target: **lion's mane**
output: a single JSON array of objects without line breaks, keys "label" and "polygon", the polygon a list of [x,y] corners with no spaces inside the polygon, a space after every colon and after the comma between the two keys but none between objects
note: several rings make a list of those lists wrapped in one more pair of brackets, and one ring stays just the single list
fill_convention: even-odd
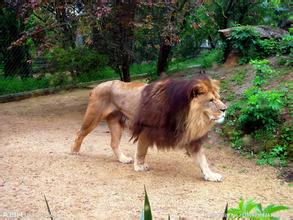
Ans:
[{"label": "lion's mane", "polygon": [[159,149],[164,148],[168,149],[177,147],[186,148],[190,153],[197,151],[206,137],[211,127],[211,123],[204,118],[198,107],[191,106],[191,100],[197,95],[201,94],[200,88],[199,84],[205,84],[203,88],[210,90],[216,89],[209,78],[205,76],[200,76],[195,79],[187,80],[166,79],[162,81],[152,83],[146,86],[143,91],[137,114],[134,120],[132,128],[132,137],[136,142],[142,133],[144,133],[152,145],[155,144]]}]

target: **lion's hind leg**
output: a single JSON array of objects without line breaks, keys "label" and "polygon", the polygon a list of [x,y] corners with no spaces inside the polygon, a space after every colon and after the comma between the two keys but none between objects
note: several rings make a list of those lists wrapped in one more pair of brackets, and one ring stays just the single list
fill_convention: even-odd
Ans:
[{"label": "lion's hind leg", "polygon": [[100,117],[102,117],[98,111],[100,111],[92,104],[90,102],[87,108],[86,113],[84,117],[82,125],[80,129],[77,133],[73,146],[71,148],[71,153],[74,154],[79,154],[80,148],[83,140],[98,124],[102,118]]},{"label": "lion's hind leg", "polygon": [[122,153],[119,147],[120,142],[122,134],[124,127],[122,119],[123,115],[120,113],[116,112],[116,113],[111,114],[107,117],[107,121],[111,136],[111,147],[113,151],[117,158],[118,158],[119,162],[127,164],[128,163],[132,163],[133,161],[131,157],[129,157]]}]

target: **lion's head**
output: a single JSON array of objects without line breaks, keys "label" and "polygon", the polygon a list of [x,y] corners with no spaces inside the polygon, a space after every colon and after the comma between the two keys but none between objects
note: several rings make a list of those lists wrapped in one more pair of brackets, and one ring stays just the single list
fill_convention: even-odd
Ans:
[{"label": "lion's head", "polygon": [[217,80],[208,79],[204,79],[202,80],[198,80],[197,82],[192,89],[191,94],[192,99],[190,104],[190,108],[191,110],[195,108],[196,108],[198,112],[202,111],[204,118],[204,116],[208,118],[208,119],[217,123],[221,123],[224,121],[225,113],[225,112],[227,108],[225,104],[221,101],[219,93],[219,86],[220,82]]},{"label": "lion's head", "polygon": [[205,76],[201,76],[197,78],[189,80],[184,80],[168,79],[150,84],[142,91],[141,102],[134,122],[133,131],[133,137],[137,139],[142,132],[147,136],[151,144],[155,144],[159,147],[169,148],[170,147],[181,146],[185,147],[204,137],[214,124],[223,122],[225,115],[226,106],[221,102],[219,94],[219,81],[211,79]]},{"label": "lion's head", "polygon": [[220,123],[224,122],[225,112],[227,108],[225,104],[220,100],[219,89],[219,81],[207,78],[205,78],[196,80],[190,91],[191,99],[189,106],[189,110],[186,119],[186,132],[181,142],[188,143],[195,139],[197,139],[205,135],[211,128],[215,123]]}]

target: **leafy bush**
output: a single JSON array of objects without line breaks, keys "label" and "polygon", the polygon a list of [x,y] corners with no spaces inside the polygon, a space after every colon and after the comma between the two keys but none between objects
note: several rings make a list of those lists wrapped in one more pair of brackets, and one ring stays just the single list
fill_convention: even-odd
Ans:
[{"label": "leafy bush", "polygon": [[239,126],[241,130],[245,131],[246,133],[250,133],[255,131],[259,129],[265,129],[272,130],[280,121],[280,116],[283,106],[282,97],[285,96],[281,93],[273,91],[260,91],[259,89],[258,93],[248,96],[244,104],[239,112],[239,116],[237,120]]},{"label": "leafy bush", "polygon": [[265,207],[264,207],[259,203],[254,202],[252,199],[245,201],[241,198],[240,200],[237,208],[229,208],[228,211],[227,215],[228,219],[243,219],[260,220],[279,219],[278,217],[273,216],[274,213],[290,209],[286,206],[280,205],[275,205],[271,204]]},{"label": "leafy bush", "polygon": [[[282,39],[280,43],[280,52],[284,54],[289,53],[289,52],[292,53],[293,45],[293,36],[288,34],[289,35],[284,35],[282,38]],[[292,64],[292,61],[291,62]]]},{"label": "leafy bush", "polygon": [[77,75],[88,73],[94,71],[98,72],[102,68],[106,66],[108,62],[107,58],[103,55],[100,54],[94,49],[83,47],[79,47],[75,48],[70,48],[66,50],[62,48],[55,48],[47,53],[46,57],[49,63],[51,63],[51,68],[50,68],[52,72],[63,72],[68,71]]},{"label": "leafy bush", "polygon": [[257,49],[257,42],[260,40],[259,35],[256,31],[254,27],[250,26],[241,26],[243,27],[238,27],[234,29],[233,30],[230,37],[227,39],[231,41],[232,47],[240,52],[242,56],[241,61],[241,62],[246,63],[252,58],[259,58],[259,53]]},{"label": "leafy bush", "polygon": [[258,33],[253,26],[244,26],[240,27],[233,28],[231,35],[228,39],[231,43],[233,48],[239,51],[241,55],[240,63],[246,63],[253,59],[257,59],[270,56],[270,55],[281,54],[285,54],[292,53],[293,44],[292,35],[284,35],[282,39],[280,40],[272,38],[270,39],[261,39]]}]

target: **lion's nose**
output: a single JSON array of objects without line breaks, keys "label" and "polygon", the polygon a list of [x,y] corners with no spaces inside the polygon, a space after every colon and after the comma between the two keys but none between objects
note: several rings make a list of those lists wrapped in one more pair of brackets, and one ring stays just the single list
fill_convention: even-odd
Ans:
[{"label": "lion's nose", "polygon": [[220,109],[222,112],[225,112],[227,108],[228,107],[224,106]]}]

